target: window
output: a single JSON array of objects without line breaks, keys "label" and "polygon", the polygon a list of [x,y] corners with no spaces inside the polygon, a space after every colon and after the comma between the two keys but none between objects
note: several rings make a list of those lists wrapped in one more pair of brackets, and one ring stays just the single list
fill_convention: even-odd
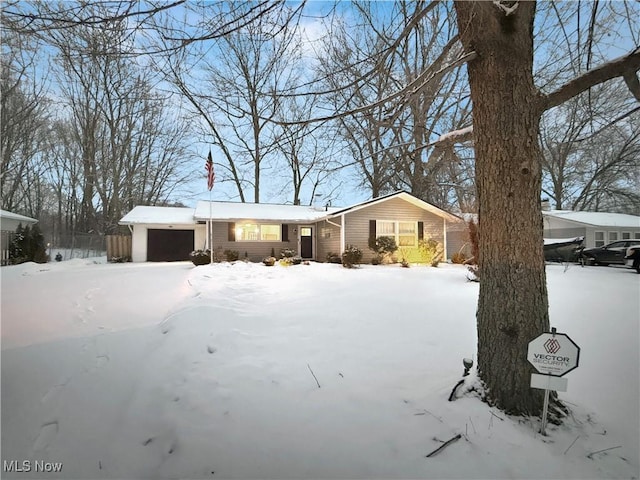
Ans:
[{"label": "window", "polygon": [[236,229],[236,241],[280,241],[281,231],[281,225],[240,224]]},{"label": "window", "polygon": [[393,221],[376,221],[376,237],[388,236],[394,238],[398,247],[417,246],[417,222],[409,222],[401,221],[397,222]]},{"label": "window", "polygon": [[622,240],[627,240],[631,239],[631,232],[622,232],[621,237]]},{"label": "window", "polygon": [[595,234],[595,247],[602,247],[605,243],[605,239],[604,241],[605,235],[604,237],[604,232],[600,231],[596,231]]},{"label": "window", "polygon": [[634,232],[634,239],[640,239],[640,232]]},{"label": "window", "polygon": [[399,222],[398,227],[398,240],[397,242],[398,246],[416,246],[416,230],[417,230],[415,222]]},{"label": "window", "polygon": [[618,232],[609,231],[608,234],[608,241],[609,243],[614,242],[618,240]]}]

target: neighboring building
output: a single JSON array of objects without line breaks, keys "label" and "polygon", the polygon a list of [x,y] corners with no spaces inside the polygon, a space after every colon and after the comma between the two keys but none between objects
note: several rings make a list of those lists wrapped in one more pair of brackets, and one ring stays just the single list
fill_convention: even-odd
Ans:
[{"label": "neighboring building", "polygon": [[563,239],[579,237],[584,237],[584,244],[585,248],[599,247],[619,240],[640,239],[640,217],[632,215],[601,212],[589,212],[557,210],[543,211],[544,230],[543,234],[546,239]]},{"label": "neighboring building", "polygon": [[411,261],[416,260],[419,240],[431,238],[443,245],[446,259],[457,250],[450,251],[450,245],[456,245],[463,240],[448,239],[448,231],[453,236],[463,236],[462,219],[404,192],[397,192],[344,208],[226,202],[199,201],[195,209],[187,208],[155,207],[137,206],[120,220],[120,224],[129,226],[132,233],[132,258],[133,262],[185,260],[191,250],[209,248],[209,228],[213,229],[212,242],[214,250],[237,250],[241,258],[258,261],[274,252],[277,257],[283,249],[291,249],[302,258],[324,261],[329,253],[341,254],[347,245],[357,245],[364,253],[363,263],[370,261],[374,253],[368,249],[369,236],[393,236],[400,248],[396,256],[405,256]]},{"label": "neighboring building", "polygon": [[28,217],[3,210],[0,210],[0,264],[5,265],[7,264],[9,257],[9,246],[13,235],[20,224],[24,227],[35,224],[38,220]]},{"label": "neighboring building", "polygon": [[39,220],[7,211],[3,210],[0,210],[0,230],[3,231],[15,232],[19,224],[22,224],[23,227],[37,223]]}]

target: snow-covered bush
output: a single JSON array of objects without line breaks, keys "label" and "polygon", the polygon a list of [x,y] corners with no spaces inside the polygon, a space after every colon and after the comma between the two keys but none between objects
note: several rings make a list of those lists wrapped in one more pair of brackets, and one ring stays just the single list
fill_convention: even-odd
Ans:
[{"label": "snow-covered bush", "polygon": [[353,245],[347,245],[342,255],[342,265],[346,268],[353,268],[361,263],[363,253],[361,249]]},{"label": "snow-covered bush", "polygon": [[208,249],[206,250],[194,250],[189,254],[189,258],[195,266],[210,264],[211,260],[211,253]]},{"label": "snow-covered bush", "polygon": [[18,264],[31,261],[38,263],[45,263],[49,260],[46,249],[44,238],[37,224],[32,227],[27,226],[23,228],[21,223],[19,224],[9,246],[9,260],[11,264]]},{"label": "snow-covered bush", "polygon": [[389,263],[391,257],[398,249],[395,239],[393,237],[385,236],[379,237],[369,237],[368,244],[369,249],[376,253],[376,257],[373,257],[380,263]]},{"label": "snow-covered bush", "polygon": [[268,257],[265,257],[262,261],[264,265],[268,266],[272,266],[275,264],[276,260],[276,258],[272,256]]},{"label": "snow-covered bush", "polygon": [[294,257],[296,252],[292,249],[285,249],[281,250],[281,256],[284,258],[290,258]]}]

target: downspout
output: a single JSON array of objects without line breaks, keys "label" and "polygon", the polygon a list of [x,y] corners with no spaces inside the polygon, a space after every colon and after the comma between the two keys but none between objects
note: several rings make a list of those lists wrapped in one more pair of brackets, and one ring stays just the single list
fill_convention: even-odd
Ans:
[{"label": "downspout", "polygon": [[131,234],[132,236],[133,234],[133,228],[131,224],[129,224],[127,225]]},{"label": "downspout", "polygon": [[345,243],[346,239],[345,228],[345,216],[343,213],[341,216],[341,229],[340,244],[341,250],[340,252],[341,254],[345,252],[345,247],[346,249]]}]

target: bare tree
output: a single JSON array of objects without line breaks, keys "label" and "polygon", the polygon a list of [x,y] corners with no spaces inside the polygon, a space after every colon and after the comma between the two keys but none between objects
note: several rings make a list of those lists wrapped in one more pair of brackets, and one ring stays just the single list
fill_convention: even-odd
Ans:
[{"label": "bare tree", "polygon": [[[456,180],[448,175],[453,172],[449,164],[455,157],[452,149],[434,148],[433,143],[442,133],[470,123],[468,104],[458,69],[450,68],[450,64],[460,56],[461,48],[453,31],[454,16],[449,6],[432,3],[426,5],[398,3],[392,6],[361,2],[355,4],[362,21],[354,26],[343,23],[332,26],[333,35],[327,42],[321,65],[334,108],[339,111],[358,110],[351,115],[341,115],[336,118],[339,133],[350,150],[360,173],[361,185],[369,189],[374,196],[393,190],[403,189],[440,206],[449,206],[449,201],[458,199],[446,193]],[[408,85],[414,86],[401,95],[391,95]]]},{"label": "bare tree", "polygon": [[[203,125],[202,134],[221,150],[224,156],[226,172],[235,186],[240,200],[244,202],[249,195],[258,204],[261,199],[261,185],[263,173],[266,169],[277,168],[274,157],[278,142],[273,121],[279,111],[279,94],[297,79],[296,63],[299,58],[298,38],[294,30],[295,25],[282,24],[281,15],[288,16],[288,10],[265,14],[211,44],[207,43],[201,44],[188,55],[171,55],[167,62],[171,81],[188,102]],[[200,49],[217,52],[215,56],[204,56]]]},{"label": "bare tree", "polygon": [[59,50],[57,78],[71,118],[72,137],[80,153],[81,177],[80,207],[75,224],[78,229],[89,232],[111,233],[117,229],[117,223],[124,213],[138,203],[152,203],[165,198],[174,189],[187,180],[188,171],[180,172],[179,167],[189,160],[184,135],[184,123],[171,112],[165,99],[152,91],[148,70],[144,70],[121,53],[127,49],[126,29],[120,27],[120,22],[115,22],[107,28],[80,26],[74,29],[55,32],[53,40]]},{"label": "bare tree", "polygon": [[2,208],[10,210],[18,209],[32,215],[38,213],[33,197],[38,191],[25,181],[43,168],[40,161],[47,123],[48,103],[43,90],[43,85],[35,80],[36,62],[35,46],[9,31],[4,36],[2,46],[2,57],[0,64],[0,187],[2,202]]}]

